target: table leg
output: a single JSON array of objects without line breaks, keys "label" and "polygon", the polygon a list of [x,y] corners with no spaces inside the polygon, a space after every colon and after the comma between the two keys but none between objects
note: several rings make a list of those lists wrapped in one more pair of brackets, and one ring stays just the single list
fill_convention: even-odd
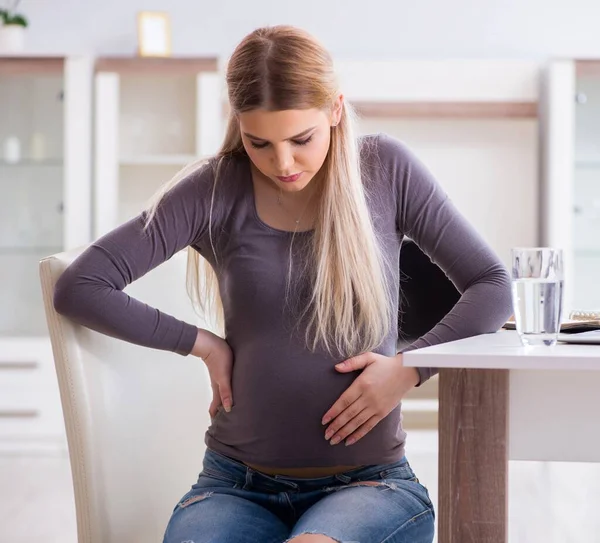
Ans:
[{"label": "table leg", "polygon": [[438,543],[506,543],[508,538],[507,519],[509,376],[508,370],[460,369],[444,369],[440,371],[439,414],[439,476]]}]

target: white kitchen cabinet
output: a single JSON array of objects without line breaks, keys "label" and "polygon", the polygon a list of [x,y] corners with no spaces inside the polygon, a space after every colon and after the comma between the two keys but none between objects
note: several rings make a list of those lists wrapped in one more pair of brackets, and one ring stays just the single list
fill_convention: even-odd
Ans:
[{"label": "white kitchen cabinet", "polygon": [[188,164],[217,152],[223,136],[224,114],[222,103],[224,88],[223,76],[218,71],[217,58],[98,58],[95,73],[95,153],[94,236],[102,235],[142,211],[154,193],[178,171]]},{"label": "white kitchen cabinet", "polygon": [[545,80],[545,114],[547,121],[544,133],[544,209],[543,240],[545,244],[563,248],[566,264],[565,291],[566,312],[573,310],[600,311],[600,60],[586,60],[564,59],[550,61]]},{"label": "white kitchen cabinet", "polygon": [[88,57],[18,57],[0,57],[0,184],[3,196],[0,200],[0,369],[0,450],[64,447],[64,433],[38,274],[38,261],[45,256],[89,243],[91,238],[91,115],[93,60]]}]

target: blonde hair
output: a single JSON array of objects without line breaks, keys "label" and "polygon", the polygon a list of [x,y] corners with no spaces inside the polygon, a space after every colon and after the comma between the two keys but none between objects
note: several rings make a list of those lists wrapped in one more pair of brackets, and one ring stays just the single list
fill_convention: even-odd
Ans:
[{"label": "blonde hair", "polygon": [[[368,194],[361,176],[358,144],[354,132],[354,114],[349,104],[344,103],[340,123],[331,129],[330,147],[321,171],[322,179],[313,236],[308,263],[311,274],[311,299],[303,314],[309,319],[305,337],[308,348],[314,350],[320,342],[331,354],[333,348],[346,357],[374,350],[389,332],[397,317],[392,310],[392,297],[383,268],[388,265],[378,242],[367,204]],[[226,73],[230,111],[225,137],[220,150],[214,158],[215,176],[211,201],[211,223],[216,188],[222,163],[234,156],[247,156],[243,146],[237,114],[261,108],[273,111],[316,108],[330,111],[339,93],[332,60],[323,46],[306,32],[292,26],[277,26],[257,29],[242,40],[231,56]],[[188,248],[188,293],[203,315],[218,313],[218,323],[223,327],[223,308],[219,294],[217,277],[212,267],[193,248]],[[147,226],[152,219],[162,196],[175,184],[203,166],[198,162],[182,170],[157,195],[148,212]],[[209,228],[209,234],[214,251],[213,233]]]}]

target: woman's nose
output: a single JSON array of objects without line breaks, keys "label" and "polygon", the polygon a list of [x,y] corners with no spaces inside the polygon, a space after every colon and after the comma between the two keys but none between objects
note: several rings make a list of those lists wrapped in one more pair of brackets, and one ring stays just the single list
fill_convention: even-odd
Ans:
[{"label": "woman's nose", "polygon": [[279,174],[284,175],[290,175],[296,172],[291,171],[295,161],[293,155],[291,151],[287,149],[282,149],[275,152],[275,165],[277,170]]}]

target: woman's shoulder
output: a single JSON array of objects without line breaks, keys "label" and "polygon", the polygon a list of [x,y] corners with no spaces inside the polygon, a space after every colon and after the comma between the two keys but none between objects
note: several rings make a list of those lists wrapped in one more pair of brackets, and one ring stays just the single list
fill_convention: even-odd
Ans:
[{"label": "woman's shoulder", "polygon": [[382,188],[392,186],[394,191],[413,180],[419,178],[432,178],[429,170],[407,144],[393,136],[383,133],[365,135],[361,139],[360,150],[362,175]]},{"label": "woman's shoulder", "polygon": [[181,181],[172,187],[166,196],[177,196],[190,199],[189,203],[195,202],[201,205],[205,204],[211,200],[221,206],[233,205],[237,197],[241,195],[244,184],[244,177],[247,166],[241,157],[212,157],[205,161],[188,166],[188,171],[180,171]]},{"label": "woman's shoulder", "polygon": [[362,178],[365,185],[376,191],[386,193],[390,190],[396,191],[398,181],[404,177],[404,173],[410,169],[410,165],[413,161],[412,155],[407,145],[395,138],[384,133],[363,135],[359,140],[359,152]]},{"label": "woman's shoulder", "polygon": [[189,166],[189,172],[183,172],[185,177],[184,181],[188,184],[200,187],[212,187],[216,179],[222,185],[223,190],[238,186],[243,181],[243,177],[247,168],[247,162],[244,157],[232,156],[214,156],[194,165]]},{"label": "woman's shoulder", "polygon": [[365,134],[359,138],[359,144],[361,163],[369,165],[386,165],[409,162],[413,159],[413,155],[407,144],[396,138],[385,133]]},{"label": "woman's shoulder", "polygon": [[163,216],[177,217],[168,221],[181,224],[188,220],[193,223],[198,234],[196,240],[208,231],[209,226],[216,230],[222,230],[226,228],[227,221],[236,214],[243,199],[244,178],[243,180],[244,165],[238,160],[228,157],[221,158],[215,157],[207,160],[190,165],[179,173],[179,180],[166,189],[159,197],[156,207],[157,216]]}]

